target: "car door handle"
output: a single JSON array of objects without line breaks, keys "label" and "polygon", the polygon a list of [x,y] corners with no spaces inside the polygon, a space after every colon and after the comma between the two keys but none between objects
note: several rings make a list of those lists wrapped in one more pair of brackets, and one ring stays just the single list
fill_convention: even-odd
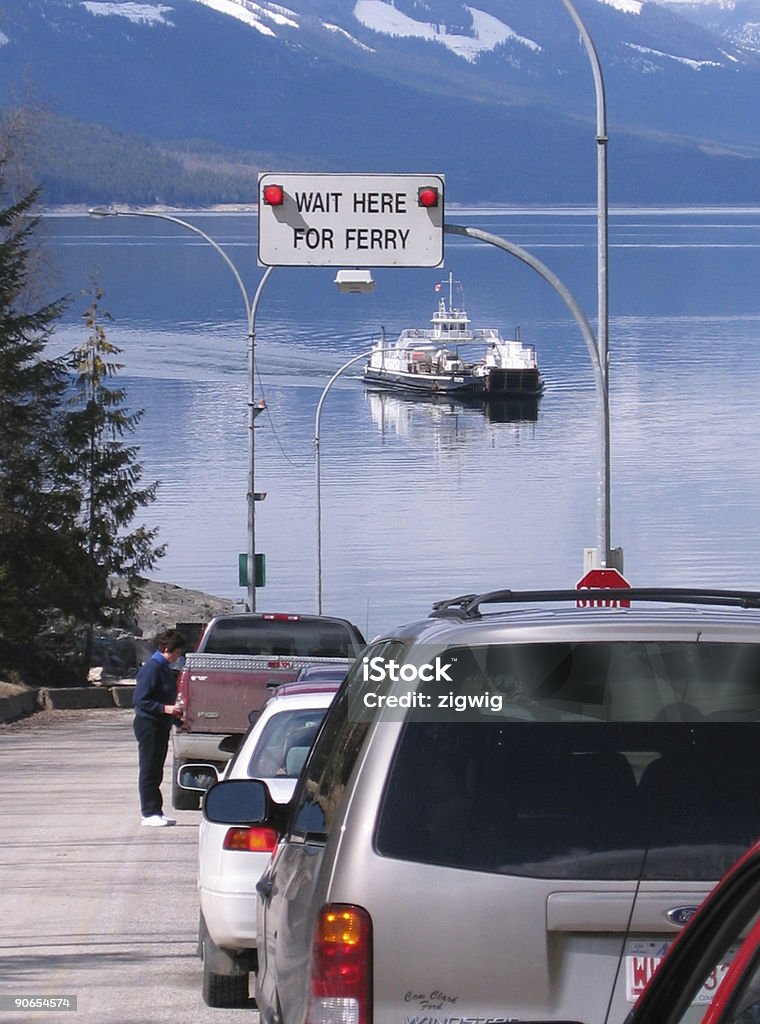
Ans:
[{"label": "car door handle", "polygon": [[256,885],[256,891],[266,900],[270,899],[273,891],[274,885],[272,878],[261,878]]}]

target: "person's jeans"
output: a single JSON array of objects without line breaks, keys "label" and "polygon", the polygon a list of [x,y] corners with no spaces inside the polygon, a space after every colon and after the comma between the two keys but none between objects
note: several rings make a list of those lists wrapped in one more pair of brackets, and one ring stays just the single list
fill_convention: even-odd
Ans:
[{"label": "person's jeans", "polygon": [[160,788],[163,776],[163,770],[167,754],[171,722],[165,723],[156,719],[135,715],[133,726],[138,745],[139,770],[138,783],[142,817],[162,814],[163,802]]}]

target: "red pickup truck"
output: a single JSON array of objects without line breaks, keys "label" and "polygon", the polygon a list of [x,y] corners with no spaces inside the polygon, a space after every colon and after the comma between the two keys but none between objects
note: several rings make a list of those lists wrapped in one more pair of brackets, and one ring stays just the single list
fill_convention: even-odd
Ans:
[{"label": "red pickup truck", "polygon": [[200,805],[198,794],[180,788],[177,783],[178,770],[188,762],[210,763],[222,768],[235,751],[249,724],[249,715],[263,706],[274,686],[294,679],[305,665],[344,662],[347,670],[366,644],[358,628],[345,619],[310,615],[255,613],[235,613],[215,617],[207,624],[193,653],[188,653],[179,677],[178,692],[185,706],[183,723],[173,732],[172,802],[176,809],[195,809]]}]

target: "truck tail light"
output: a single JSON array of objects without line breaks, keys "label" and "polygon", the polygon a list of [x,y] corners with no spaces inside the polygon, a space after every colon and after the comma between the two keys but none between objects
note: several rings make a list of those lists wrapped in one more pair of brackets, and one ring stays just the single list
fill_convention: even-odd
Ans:
[{"label": "truck tail light", "polygon": [[223,844],[223,849],[247,852],[268,853],[273,852],[277,844],[279,836],[275,830],[268,828],[253,826],[249,827],[230,827],[227,831]]},{"label": "truck tail light", "polygon": [[362,908],[350,905],[329,904],[321,910],[317,923],[312,955],[311,1001],[306,1024],[371,1024],[372,1012],[372,932],[370,915]]}]

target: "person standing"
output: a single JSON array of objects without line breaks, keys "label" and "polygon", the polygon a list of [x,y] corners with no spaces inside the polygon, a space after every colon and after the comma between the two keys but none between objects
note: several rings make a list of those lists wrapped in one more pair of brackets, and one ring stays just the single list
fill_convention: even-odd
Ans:
[{"label": "person standing", "polygon": [[138,747],[139,772],[138,785],[143,825],[153,827],[171,826],[177,823],[163,814],[163,801],[160,789],[172,725],[182,719],[182,710],[177,704],[177,681],[172,666],[185,652],[187,645],[186,637],[176,629],[170,629],[158,636],[156,642],[157,648],[149,660],[142,665],[137,674],[134,696],[135,715],[133,725]]}]

